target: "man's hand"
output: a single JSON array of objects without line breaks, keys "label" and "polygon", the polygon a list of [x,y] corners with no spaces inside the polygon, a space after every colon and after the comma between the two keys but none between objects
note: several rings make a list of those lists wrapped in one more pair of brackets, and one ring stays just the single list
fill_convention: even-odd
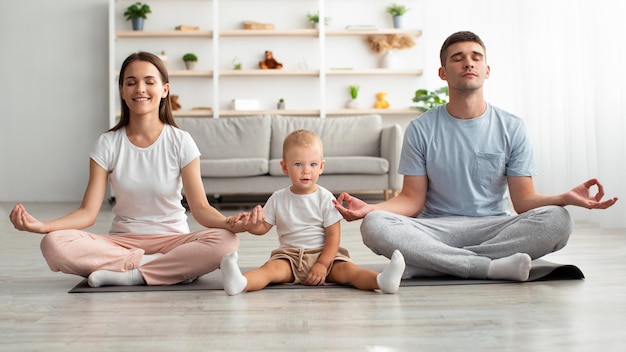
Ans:
[{"label": "man's hand", "polygon": [[[342,215],[347,221],[352,221],[356,220],[361,219],[371,211],[375,210],[373,206],[368,204],[363,201],[344,192],[340,194],[339,198],[332,201],[335,207]],[[344,202],[346,203],[347,207],[344,207]]]},{"label": "man's hand", "polygon": [[[571,205],[580,206],[589,209],[605,209],[611,207],[619,199],[616,197],[611,198],[604,201],[601,201],[604,196],[604,190],[602,184],[595,178],[587,181],[582,184],[575,187],[564,195],[566,205]],[[597,186],[597,192],[594,196],[590,195],[590,191],[593,186]]]}]

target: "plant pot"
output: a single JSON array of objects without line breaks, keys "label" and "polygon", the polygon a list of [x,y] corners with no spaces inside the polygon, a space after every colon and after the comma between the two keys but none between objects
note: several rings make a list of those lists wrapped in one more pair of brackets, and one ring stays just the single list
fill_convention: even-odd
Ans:
[{"label": "plant pot", "polygon": [[143,31],[144,19],[140,17],[141,18],[135,18],[131,19],[132,27],[133,30],[136,31]]},{"label": "plant pot", "polygon": [[360,108],[360,105],[357,99],[351,99],[347,101],[345,107],[347,109],[356,109]]},{"label": "plant pot", "polygon": [[379,66],[380,68],[391,69],[397,68],[397,62],[395,54],[396,53],[392,50],[388,50],[387,52],[382,55],[379,61]]},{"label": "plant pot", "polygon": [[285,103],[284,101],[282,102],[278,102],[277,105],[277,109],[280,110],[284,110],[285,108]]},{"label": "plant pot", "polygon": [[185,66],[187,70],[194,70],[196,66],[197,62],[195,61],[183,61],[185,62]]},{"label": "plant pot", "polygon": [[393,27],[397,29],[402,28],[403,21],[403,16],[393,16]]}]

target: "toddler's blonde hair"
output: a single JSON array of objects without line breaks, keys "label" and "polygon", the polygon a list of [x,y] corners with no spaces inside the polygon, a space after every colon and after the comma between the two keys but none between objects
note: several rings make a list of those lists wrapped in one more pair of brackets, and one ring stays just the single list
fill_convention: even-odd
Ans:
[{"label": "toddler's blonde hair", "polygon": [[320,151],[320,159],[323,155],[323,145],[321,140],[319,136],[310,130],[300,129],[292,132],[286,137],[283,143],[283,160],[285,160],[287,152],[296,147],[301,147],[318,146]]}]

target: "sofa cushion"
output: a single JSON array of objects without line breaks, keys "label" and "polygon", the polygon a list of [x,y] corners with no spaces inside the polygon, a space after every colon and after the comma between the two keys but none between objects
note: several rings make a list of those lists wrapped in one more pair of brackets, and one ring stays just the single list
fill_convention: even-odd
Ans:
[{"label": "sofa cushion", "polygon": [[330,117],[326,118],[273,115],[272,120],[270,159],[282,159],[282,145],[285,138],[290,132],[299,129],[308,129],[319,135],[324,145],[324,157],[339,156],[363,156],[380,157],[380,139],[382,127],[382,118],[378,115],[367,115],[343,117]]},{"label": "sofa cushion", "polygon": [[242,177],[264,175],[268,173],[268,160],[261,158],[235,158],[231,159],[224,159],[200,160],[201,176],[204,177]]},{"label": "sofa cushion", "polygon": [[[344,157],[334,157],[325,157],[325,162],[323,174],[327,175],[334,174],[370,174],[372,175],[387,174],[389,170],[389,163],[385,158],[356,156]],[[269,166],[269,171],[270,175],[275,176],[285,175],[283,174],[280,164],[281,159],[271,159]]]},{"label": "sofa cushion", "polygon": [[271,117],[267,115],[255,116],[219,118],[177,118],[176,121],[180,128],[190,133],[197,145],[201,153],[201,159],[227,159],[250,158],[269,159]]}]

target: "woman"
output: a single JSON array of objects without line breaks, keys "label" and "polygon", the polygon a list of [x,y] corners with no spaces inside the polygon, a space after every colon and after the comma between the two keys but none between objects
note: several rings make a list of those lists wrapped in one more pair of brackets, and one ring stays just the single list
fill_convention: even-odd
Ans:
[{"label": "woman", "polygon": [[[140,52],[129,56],[122,65],[119,77],[119,87],[122,109],[119,123],[99,138],[90,157],[90,172],[88,184],[81,205],[71,213],[51,221],[38,221],[19,204],[11,211],[10,219],[17,230],[46,234],[41,243],[42,252],[51,270],[88,277],[89,286],[96,287],[107,285],[167,285],[191,281],[218,268],[223,255],[238,250],[239,240],[233,232],[244,231],[240,224],[230,228],[224,216],[208,203],[200,175],[199,150],[189,134],[177,128],[172,115],[169,96],[170,85],[166,68],[159,58],[150,53]],[[81,230],[94,224],[106,193],[109,180],[116,196],[115,214],[109,236],[93,234]],[[181,204],[183,187],[193,218],[207,229],[190,233],[184,208]]]}]

